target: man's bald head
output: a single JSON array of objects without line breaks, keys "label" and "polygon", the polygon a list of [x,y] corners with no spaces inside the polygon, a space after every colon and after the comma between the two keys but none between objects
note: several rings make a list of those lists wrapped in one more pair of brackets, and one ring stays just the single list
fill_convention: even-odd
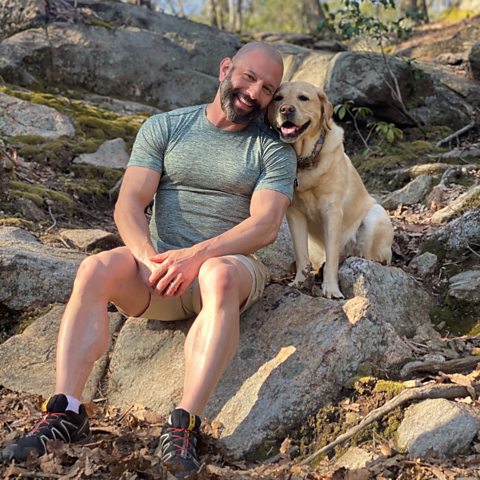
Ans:
[{"label": "man's bald head", "polygon": [[232,59],[234,66],[237,61],[246,55],[256,51],[261,51],[269,57],[280,65],[283,73],[283,61],[282,56],[279,51],[270,45],[262,42],[254,41],[255,42],[250,42],[241,47]]}]

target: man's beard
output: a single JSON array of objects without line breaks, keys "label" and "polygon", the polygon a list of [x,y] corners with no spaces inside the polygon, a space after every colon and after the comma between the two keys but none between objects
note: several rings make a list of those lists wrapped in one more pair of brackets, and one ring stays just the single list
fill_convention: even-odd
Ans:
[{"label": "man's beard", "polygon": [[[263,112],[263,110],[258,102],[242,92],[242,90],[238,88],[234,88],[231,81],[231,75],[233,70],[231,70],[220,85],[220,96],[222,109],[227,119],[233,123],[238,124],[247,124],[255,121]],[[239,95],[245,97],[253,109],[249,112],[243,112],[235,107],[235,100]]]}]

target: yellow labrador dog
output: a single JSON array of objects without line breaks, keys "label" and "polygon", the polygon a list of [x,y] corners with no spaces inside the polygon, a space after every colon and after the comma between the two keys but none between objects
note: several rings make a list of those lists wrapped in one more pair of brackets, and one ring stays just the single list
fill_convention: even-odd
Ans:
[{"label": "yellow labrador dog", "polygon": [[292,203],[287,212],[287,219],[293,242],[297,266],[297,272],[292,285],[299,286],[309,277],[312,267],[317,270],[325,262],[322,289],[322,294],[328,298],[344,298],[338,286],[338,269],[341,256],[355,255],[388,264],[391,260],[391,249],[394,233],[388,214],[368,193],[358,173],[345,153],[343,145],[343,130],[332,121],[333,107],[321,90],[306,82],[288,82],[281,85],[269,107],[268,118],[270,123],[278,132],[282,141],[293,144],[297,157],[297,184]]}]

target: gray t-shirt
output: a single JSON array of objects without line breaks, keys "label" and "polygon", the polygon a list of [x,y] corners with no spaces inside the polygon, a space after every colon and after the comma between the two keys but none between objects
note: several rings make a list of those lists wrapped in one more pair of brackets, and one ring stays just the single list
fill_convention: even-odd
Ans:
[{"label": "gray t-shirt", "polygon": [[251,196],[255,190],[266,189],[278,191],[292,198],[296,166],[296,156],[291,146],[281,143],[272,131],[262,124],[251,125],[241,131],[231,132],[214,127],[207,119],[205,104],[176,110],[152,116],[143,124],[136,138],[128,166],[146,167],[161,173],[161,178],[155,197],[150,229],[151,238],[158,251],[187,247],[218,235],[230,229],[248,217]]}]

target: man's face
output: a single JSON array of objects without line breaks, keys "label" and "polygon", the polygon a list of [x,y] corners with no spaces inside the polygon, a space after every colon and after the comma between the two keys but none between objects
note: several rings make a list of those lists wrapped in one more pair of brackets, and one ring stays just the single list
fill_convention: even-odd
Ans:
[{"label": "man's face", "polygon": [[236,60],[234,64],[229,64],[229,69],[220,85],[220,93],[221,105],[227,119],[235,124],[247,124],[253,122],[263,113],[270,102],[276,89],[280,83],[282,75],[282,66],[262,51],[253,51]]},{"label": "man's face", "polygon": [[[259,102],[251,97],[240,87],[235,88],[233,85],[232,78],[233,68],[221,83],[220,86],[220,91],[221,105],[227,119],[233,123],[240,124],[247,124],[253,122],[261,115],[263,110]],[[238,105],[244,105],[244,108]]]}]

